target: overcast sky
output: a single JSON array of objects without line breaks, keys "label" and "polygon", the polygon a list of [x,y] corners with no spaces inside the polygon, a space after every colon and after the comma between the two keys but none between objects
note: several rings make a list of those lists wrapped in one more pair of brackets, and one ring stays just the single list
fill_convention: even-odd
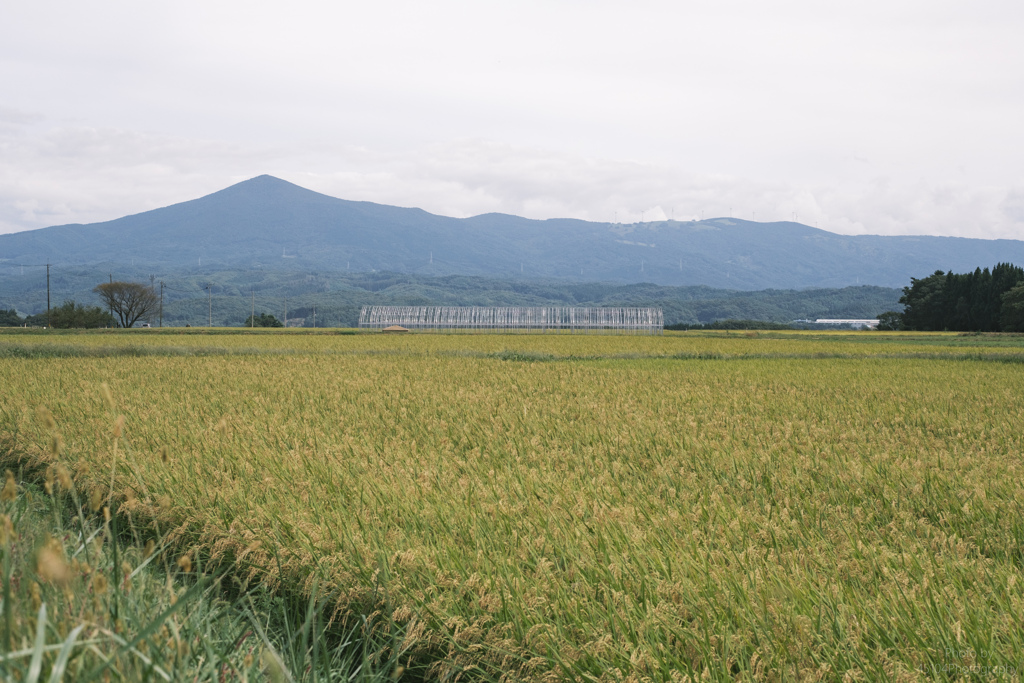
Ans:
[{"label": "overcast sky", "polygon": [[1024,2],[935,0],[623,2],[557,0],[389,2],[115,1],[82,2],[4,2],[0,15],[0,232],[110,219],[198,197],[265,172],[333,196],[412,207],[456,217],[496,211],[537,218],[574,217],[600,221],[724,216],[801,222],[842,233],[925,234],[1024,239]]}]

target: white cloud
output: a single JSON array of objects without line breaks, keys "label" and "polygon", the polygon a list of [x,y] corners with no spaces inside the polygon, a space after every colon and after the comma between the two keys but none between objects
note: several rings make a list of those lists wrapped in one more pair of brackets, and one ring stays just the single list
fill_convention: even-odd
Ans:
[{"label": "white cloud", "polygon": [[277,155],[271,150],[246,149],[234,144],[215,141],[194,140],[122,130],[75,127],[59,127],[35,133],[0,133],[0,149],[3,153],[0,165],[0,232],[10,232],[72,222],[84,223],[108,220],[189,199],[221,189],[225,185],[251,177],[248,169],[270,164]]},{"label": "white cloud", "polygon": [[713,3],[496,1],[492,3],[392,1],[354,5],[302,0],[283,5],[188,0],[166,5],[109,0],[84,6],[40,0],[6,8],[0,37],[0,232],[108,219],[200,196],[247,177],[270,173],[336,196],[412,206],[459,217],[495,210],[538,218],[565,216],[606,221],[729,215],[766,221],[792,219],[842,233],[923,233],[1024,239],[1024,180],[1018,162],[1024,155],[1024,92],[1018,86],[1024,67],[1024,4],[1007,0],[967,3],[895,0],[886,3],[728,0]]},{"label": "white cloud", "polygon": [[0,106],[0,126],[8,126],[15,125],[19,126],[34,123],[41,121],[44,117],[39,113],[23,111],[12,107]]},{"label": "white cloud", "polygon": [[1024,237],[1024,188],[977,187],[961,183],[899,183],[883,178],[844,187],[811,186],[687,172],[673,166],[590,158],[572,154],[472,140],[430,145],[400,153],[341,147],[248,148],[238,144],[109,130],[59,127],[36,136],[0,137],[8,164],[0,164],[0,231],[12,231],[64,223],[106,220],[198,197],[265,171],[314,190],[341,198],[423,208],[436,214],[464,217],[493,211],[535,218],[569,217],[596,221],[685,220],[726,216],[762,221],[792,220],[845,234],[935,234],[1019,239]]}]

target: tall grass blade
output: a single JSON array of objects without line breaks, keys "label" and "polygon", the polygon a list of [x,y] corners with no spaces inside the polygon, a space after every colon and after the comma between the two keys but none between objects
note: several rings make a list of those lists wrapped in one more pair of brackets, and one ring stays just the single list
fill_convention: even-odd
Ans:
[{"label": "tall grass blade", "polygon": [[36,632],[32,656],[28,672],[26,678],[26,683],[37,683],[42,670],[42,660],[45,643],[45,636],[47,617],[47,612],[46,603],[41,603],[37,617]]},{"label": "tall grass blade", "polygon": [[133,648],[141,641],[156,632],[171,615],[178,611],[187,603],[202,592],[209,580],[202,577],[196,584],[191,587],[171,606],[162,613],[145,628],[140,631],[132,640],[125,643],[101,665],[97,667],[81,680],[87,682],[97,678],[113,664],[121,654]]},{"label": "tall grass blade", "polygon": [[81,624],[73,629],[65,640],[51,670],[51,673],[47,683],[59,683],[62,679],[76,642],[77,638],[86,627],[86,624]]}]

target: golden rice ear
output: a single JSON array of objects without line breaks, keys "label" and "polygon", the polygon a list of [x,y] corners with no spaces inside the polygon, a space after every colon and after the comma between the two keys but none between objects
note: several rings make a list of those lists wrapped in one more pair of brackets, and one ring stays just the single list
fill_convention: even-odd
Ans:
[{"label": "golden rice ear", "polygon": [[92,512],[97,512],[99,511],[103,501],[103,495],[101,489],[98,487],[94,487],[90,492],[90,508]]},{"label": "golden rice ear", "polygon": [[36,416],[41,425],[51,430],[56,428],[56,422],[48,408],[42,404],[36,407]]},{"label": "golden rice ear", "polygon": [[41,593],[40,588],[37,582],[31,581],[28,585],[29,592],[32,602],[33,609],[38,610],[41,604]]},{"label": "golden rice ear", "polygon": [[13,539],[15,535],[13,529],[13,524],[11,518],[6,514],[0,514],[0,547],[7,547]]},{"label": "golden rice ear", "polygon": [[5,474],[6,480],[2,490],[0,490],[0,501],[5,502],[9,502],[15,500],[17,497],[17,487],[12,470],[8,469]]},{"label": "golden rice ear", "polygon": [[69,470],[63,465],[58,465],[56,469],[56,477],[58,485],[65,491],[69,491],[72,489],[73,485]]},{"label": "golden rice ear", "polygon": [[36,574],[43,582],[60,586],[66,585],[72,579],[72,572],[66,561],[63,550],[59,542],[51,537],[47,542],[38,552],[36,559]]},{"label": "golden rice ear", "polygon": [[114,434],[115,438],[120,438],[123,434],[125,419],[124,415],[120,415],[115,419],[114,426]]},{"label": "golden rice ear", "polygon": [[115,405],[111,390],[108,384],[104,382],[100,386],[100,392],[103,399],[111,411],[115,410]]}]

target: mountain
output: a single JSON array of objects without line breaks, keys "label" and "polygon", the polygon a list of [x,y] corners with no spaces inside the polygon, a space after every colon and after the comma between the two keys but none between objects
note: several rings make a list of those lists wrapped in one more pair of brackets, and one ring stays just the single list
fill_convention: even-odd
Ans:
[{"label": "mountain", "polygon": [[488,214],[462,219],[433,215],[422,210],[336,199],[264,174],[202,198],[106,222],[57,226],[0,236],[0,278],[14,274],[13,264],[47,262],[66,268],[104,265],[104,269],[119,273],[131,264],[145,272],[179,272],[215,269],[255,269],[312,272],[394,272],[428,276],[471,275],[670,285],[701,285],[738,290],[841,287],[860,284],[901,287],[938,269],[964,271],[1005,261],[1024,263],[1024,241],[937,237],[842,236],[793,222],[758,223],[730,217],[693,222],[599,223],[568,219],[533,220],[502,214]]}]

